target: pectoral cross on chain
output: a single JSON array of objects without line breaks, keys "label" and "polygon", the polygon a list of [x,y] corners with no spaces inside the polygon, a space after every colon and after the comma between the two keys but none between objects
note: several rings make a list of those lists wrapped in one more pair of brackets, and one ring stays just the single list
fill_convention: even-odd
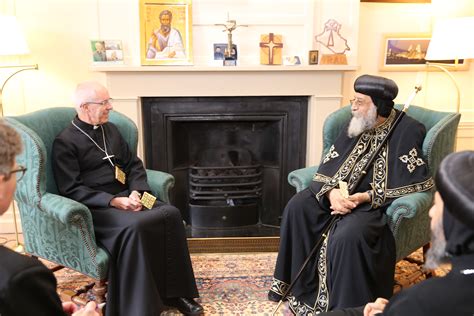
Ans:
[{"label": "pectoral cross on chain", "polygon": [[104,160],[109,159],[114,157],[116,155],[110,155],[106,154],[106,156],[102,158]]}]

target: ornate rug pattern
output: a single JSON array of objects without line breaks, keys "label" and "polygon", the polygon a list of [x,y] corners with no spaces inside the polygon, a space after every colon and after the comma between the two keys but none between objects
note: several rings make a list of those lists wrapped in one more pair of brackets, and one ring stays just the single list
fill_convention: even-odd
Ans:
[{"label": "ornate rug pattern", "polygon": [[[277,304],[267,300],[267,294],[272,280],[272,276],[277,254],[273,253],[250,253],[232,254],[192,254],[191,257],[200,295],[199,301],[204,307],[206,315],[271,315]],[[426,279],[419,266],[414,263],[403,260],[396,265],[396,281],[395,292]],[[73,289],[91,283],[90,279],[74,271],[68,269],[64,269],[55,273],[58,280],[58,286],[59,292]],[[181,315],[175,310],[169,310],[162,313],[162,316]],[[291,315],[285,305],[276,315]],[[422,254],[421,249],[409,256],[415,259],[421,259]],[[444,275],[450,268],[435,270],[435,275]]]}]

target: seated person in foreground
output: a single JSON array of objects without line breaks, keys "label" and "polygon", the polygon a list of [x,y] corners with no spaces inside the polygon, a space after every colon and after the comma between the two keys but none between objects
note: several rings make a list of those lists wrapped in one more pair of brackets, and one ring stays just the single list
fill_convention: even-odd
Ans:
[{"label": "seated person in foreground", "polygon": [[113,109],[108,91],[105,87],[96,82],[85,82],[78,85],[75,92],[75,104],[77,115],[68,127],[57,136],[53,145],[53,169],[59,192],[63,195],[84,204],[90,208],[92,214],[95,233],[98,243],[110,253],[111,263],[109,270],[106,312],[109,316],[126,315],[158,315],[165,309],[165,305],[176,307],[181,312],[187,315],[197,315],[203,313],[203,308],[193,300],[198,294],[186,240],[183,222],[179,210],[158,200],[152,210],[143,209],[140,199],[141,194],[150,191],[142,161],[132,152],[115,125],[109,122],[109,112]]},{"label": "seated person in foreground", "polygon": [[474,151],[466,151],[450,154],[443,160],[435,177],[436,186],[438,191],[435,195],[434,204],[430,210],[429,214],[431,218],[431,246],[427,254],[426,269],[436,269],[441,263],[451,262],[453,269],[444,277],[433,277],[398,293],[389,300],[380,298],[364,307],[341,310],[319,314],[326,316],[372,316],[376,315],[391,316],[444,316],[448,315],[465,316],[472,316],[474,312],[474,192]]},{"label": "seated person in foreground", "polygon": [[[333,216],[340,215],[328,237],[311,261],[287,297],[289,307],[295,314],[304,315],[340,308],[360,306],[381,296],[388,297],[392,296],[396,253],[394,237],[387,223],[385,211],[394,199],[407,194],[431,189],[433,181],[428,175],[427,165],[422,155],[422,145],[426,131],[422,124],[408,116],[403,117],[391,136],[371,165],[367,165],[376,148],[387,133],[400,113],[392,107],[399,88],[391,79],[363,74],[354,82],[355,98],[351,103],[352,117],[346,124],[322,161],[309,187],[298,193],[288,202],[282,217],[280,245],[273,281],[269,294],[269,300],[279,301]],[[338,186],[340,181],[346,181],[349,191],[354,193],[346,197]],[[362,178],[358,186],[353,186]]]},{"label": "seated person in foreground", "polygon": [[[56,290],[57,283],[53,273],[38,260],[15,252],[3,246],[0,246],[0,315],[7,316],[43,315],[48,316],[66,315],[81,316],[100,316],[95,310],[96,306],[95,302],[89,302],[86,307],[80,310],[71,302],[66,302],[62,304]],[[15,130],[0,120],[0,216],[6,212],[12,201],[16,186],[16,182],[21,179],[26,169],[15,164],[15,157],[22,151],[21,138]]]}]

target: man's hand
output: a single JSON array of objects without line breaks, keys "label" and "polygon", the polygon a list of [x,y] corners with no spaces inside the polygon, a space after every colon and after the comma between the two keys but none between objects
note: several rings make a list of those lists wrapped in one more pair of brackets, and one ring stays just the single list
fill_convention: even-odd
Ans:
[{"label": "man's hand", "polygon": [[356,206],[357,206],[361,204],[370,202],[370,197],[368,193],[367,192],[363,192],[361,193],[356,193],[352,195],[349,196],[348,199],[356,204]]},{"label": "man's hand", "polygon": [[333,189],[328,193],[328,197],[330,201],[331,206],[330,207],[332,210],[331,215],[345,215],[351,212],[351,210],[357,206],[354,202],[350,200],[350,197],[346,199],[343,196],[340,189]]},{"label": "man's hand", "polygon": [[79,309],[77,305],[70,301],[66,302],[63,302],[62,305],[63,311],[68,315],[72,315],[73,313],[78,311]]},{"label": "man's hand", "polygon": [[343,197],[340,189],[333,189],[328,193],[328,197],[330,201],[331,206],[330,207],[332,210],[331,215],[345,215],[351,212],[354,208],[363,203],[369,202],[370,200],[369,194],[365,192],[361,193],[357,193],[350,195],[347,199]]},{"label": "man's hand", "polygon": [[129,196],[129,198],[139,203],[140,203],[141,199],[141,195],[138,191],[134,190],[133,190]]},{"label": "man's hand", "polygon": [[140,202],[133,199],[129,197],[115,197],[110,201],[110,205],[116,208],[123,210],[138,211],[142,210],[142,205]]},{"label": "man's hand", "polygon": [[388,300],[384,298],[377,298],[375,302],[367,303],[364,309],[364,316],[373,316],[384,311],[385,306],[388,304]]},{"label": "man's hand", "polygon": [[97,307],[97,304],[93,301],[89,301],[84,308],[79,309],[75,303],[71,302],[62,302],[63,310],[67,315],[78,316],[98,316],[102,315],[100,313],[96,311]]}]

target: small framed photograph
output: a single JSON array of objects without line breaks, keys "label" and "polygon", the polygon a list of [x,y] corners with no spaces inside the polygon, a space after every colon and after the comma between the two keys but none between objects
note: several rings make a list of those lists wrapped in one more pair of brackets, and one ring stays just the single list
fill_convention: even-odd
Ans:
[{"label": "small framed photograph", "polygon": [[122,44],[120,40],[92,40],[90,41],[92,53],[92,58],[94,63],[123,63],[123,53]]},{"label": "small framed photograph", "polygon": [[142,65],[192,65],[192,0],[140,0],[140,31],[141,61]]},{"label": "small framed photograph", "polygon": [[[438,70],[433,67],[427,68],[425,57],[430,42],[431,36],[430,34],[422,33],[406,34],[384,34],[383,39],[380,66],[380,71],[407,71]],[[469,68],[466,60],[459,60],[459,66],[455,70],[465,70]],[[443,61],[429,61],[432,62],[450,64],[454,64],[455,60],[447,60]]]},{"label": "small framed photograph", "polygon": [[233,59],[224,59],[223,61],[223,65],[226,66],[236,66],[237,64],[237,60]]},{"label": "small framed photograph", "polygon": [[[224,60],[227,49],[227,44],[225,43],[213,43],[214,60]],[[231,53],[231,58],[235,60],[239,59],[238,58],[237,49],[237,45],[233,43]]]},{"label": "small framed photograph", "polygon": [[309,53],[308,57],[308,61],[309,65],[317,65],[318,63],[319,51],[317,50],[310,50]]},{"label": "small framed photograph", "polygon": [[296,55],[292,56],[284,56],[283,59],[283,65],[292,66],[301,65],[301,57]]}]

